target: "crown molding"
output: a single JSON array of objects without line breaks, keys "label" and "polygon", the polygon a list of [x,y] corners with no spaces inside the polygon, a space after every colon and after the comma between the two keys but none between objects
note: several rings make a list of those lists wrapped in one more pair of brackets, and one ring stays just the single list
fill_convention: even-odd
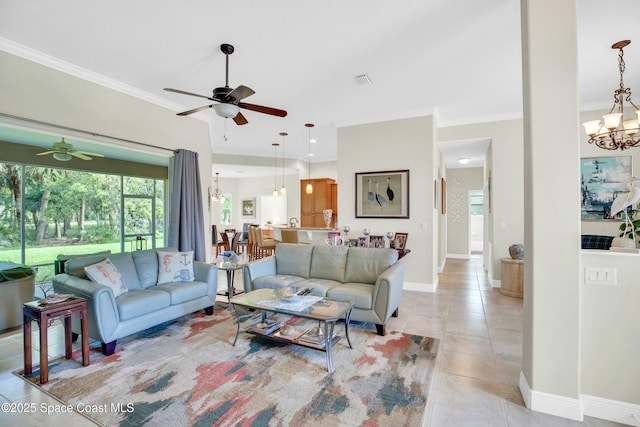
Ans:
[{"label": "crown molding", "polygon": [[[182,111],[188,108],[183,105],[173,102],[134,87],[119,81],[70,63],[36,50],[4,38],[0,37],[0,50],[47,67],[73,76],[102,86],[107,88],[142,100],[174,111]],[[207,122],[211,122],[213,118],[208,115],[203,113],[199,113],[189,116]]]}]

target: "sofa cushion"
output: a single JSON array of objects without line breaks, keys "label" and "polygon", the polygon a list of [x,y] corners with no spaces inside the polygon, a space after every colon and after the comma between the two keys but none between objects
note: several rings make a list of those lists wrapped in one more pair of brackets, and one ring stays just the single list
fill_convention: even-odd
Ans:
[{"label": "sofa cushion", "polygon": [[178,281],[194,281],[193,260],[194,251],[183,252],[171,251],[157,251],[159,271],[157,284],[172,283]]},{"label": "sofa cushion", "polygon": [[112,289],[115,298],[129,290],[123,282],[121,273],[108,257],[107,259],[91,265],[84,268],[86,274],[91,281],[110,288]]},{"label": "sofa cushion", "polygon": [[348,247],[344,246],[327,245],[325,246],[313,246],[313,255],[311,261],[310,278],[315,278],[332,280],[340,282],[344,282],[346,262],[347,260]]},{"label": "sofa cushion", "polygon": [[166,292],[170,295],[170,301],[171,305],[179,304],[199,298],[207,295],[208,286],[205,282],[195,281],[190,282],[176,282],[159,285],[155,288]]},{"label": "sofa cushion", "polygon": [[348,251],[344,283],[348,282],[374,284],[379,276],[388,268],[397,262],[398,256],[398,252],[392,249],[357,248],[352,246]]},{"label": "sofa cushion", "polygon": [[276,247],[275,253],[276,261],[276,270],[279,275],[288,275],[297,276],[308,279],[310,272],[311,259],[313,251],[313,246],[311,245],[280,243]]},{"label": "sofa cushion", "polygon": [[354,303],[354,307],[356,308],[368,310],[372,309],[373,305],[373,296],[372,289],[374,285],[361,283],[344,283],[346,284],[329,289],[326,296],[329,298],[344,301],[350,301]]},{"label": "sofa cushion", "polygon": [[304,287],[312,288],[311,295],[326,297],[329,290],[342,285],[342,282],[340,282],[328,279],[323,279],[311,278],[297,284],[294,286]]},{"label": "sofa cushion", "polygon": [[100,254],[83,256],[74,257],[69,259],[65,262],[64,267],[65,273],[84,279],[88,279],[88,278],[84,270],[85,267],[99,262],[105,260],[109,255],[101,253]]},{"label": "sofa cushion", "polygon": [[142,288],[147,288],[156,285],[158,278],[158,258],[157,251],[153,249],[145,250],[132,252],[132,256],[135,266],[139,282]]},{"label": "sofa cushion", "polygon": [[131,319],[142,315],[160,310],[170,305],[170,294],[160,290],[150,289],[144,290],[134,290],[121,295],[116,299],[119,317],[121,321]]},{"label": "sofa cushion", "polygon": [[123,282],[129,290],[141,289],[140,283],[138,277],[131,253],[129,252],[110,254],[109,258],[111,261],[118,269],[122,275]]},{"label": "sofa cushion", "polygon": [[286,286],[299,286],[296,284],[302,282],[306,279],[298,276],[288,275],[277,274],[279,275],[270,275],[264,276],[257,278],[253,281],[253,289],[260,289],[264,288],[275,289]]}]

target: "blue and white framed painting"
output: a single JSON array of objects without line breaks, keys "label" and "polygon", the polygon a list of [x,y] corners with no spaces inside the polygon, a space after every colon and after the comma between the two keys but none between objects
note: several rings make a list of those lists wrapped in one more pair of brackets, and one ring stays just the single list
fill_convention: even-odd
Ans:
[{"label": "blue and white framed painting", "polygon": [[593,157],[581,159],[581,220],[613,220],[609,216],[611,206],[614,200],[619,193],[627,191],[624,184],[627,179],[631,178],[632,174],[632,156],[614,156],[612,157]]}]

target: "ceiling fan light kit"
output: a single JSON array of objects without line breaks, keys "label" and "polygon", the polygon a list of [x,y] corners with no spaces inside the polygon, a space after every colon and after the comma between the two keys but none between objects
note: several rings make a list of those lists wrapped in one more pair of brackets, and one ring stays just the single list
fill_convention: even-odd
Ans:
[{"label": "ceiling fan light kit", "polygon": [[252,95],[256,92],[247,86],[241,85],[235,88],[229,87],[229,57],[234,51],[234,46],[225,43],[220,46],[220,50],[224,53],[226,58],[225,77],[225,86],[213,89],[212,96],[207,96],[172,88],[163,88],[166,91],[203,98],[217,102],[217,104],[211,104],[178,113],[181,117],[211,108],[212,108],[218,116],[225,118],[232,118],[237,125],[243,125],[249,122],[239,110],[244,109],[274,116],[283,117],[287,116],[287,111],[271,107],[241,102],[243,99]]},{"label": "ceiling fan light kit", "polygon": [[[620,87],[614,91],[614,103],[609,113],[603,116],[603,123],[599,120],[592,120],[583,123],[584,129],[589,138],[588,142],[595,145],[600,148],[608,150],[623,150],[632,147],[634,147],[640,143],[640,137],[633,139],[640,129],[640,109],[635,105],[631,99],[631,89],[624,86],[623,75],[626,67],[624,59],[624,54],[623,49],[630,44],[630,40],[623,40],[613,44],[611,48],[619,50],[618,59],[618,65],[620,76]],[[625,120],[624,115],[624,101],[629,102],[633,108],[636,116],[635,118]]]},{"label": "ceiling fan light kit", "polygon": [[66,153],[59,152],[55,152],[54,154],[53,152],[53,158],[59,161],[67,161],[71,160],[72,156],[70,154]]}]

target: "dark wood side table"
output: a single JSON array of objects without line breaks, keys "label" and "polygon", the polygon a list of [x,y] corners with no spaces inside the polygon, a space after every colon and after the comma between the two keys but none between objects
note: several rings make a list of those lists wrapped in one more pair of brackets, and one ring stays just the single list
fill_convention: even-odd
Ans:
[{"label": "dark wood side table", "polygon": [[32,374],[32,321],[36,321],[39,326],[40,358],[40,384],[48,383],[48,328],[56,318],[63,318],[65,334],[65,357],[69,360],[72,356],[72,343],[71,316],[78,316],[81,320],[82,350],[83,367],[90,364],[89,353],[87,307],[86,299],[78,297],[72,297],[67,300],[58,303],[48,304],[42,304],[38,301],[26,302],[23,307],[24,370],[26,374]]}]

